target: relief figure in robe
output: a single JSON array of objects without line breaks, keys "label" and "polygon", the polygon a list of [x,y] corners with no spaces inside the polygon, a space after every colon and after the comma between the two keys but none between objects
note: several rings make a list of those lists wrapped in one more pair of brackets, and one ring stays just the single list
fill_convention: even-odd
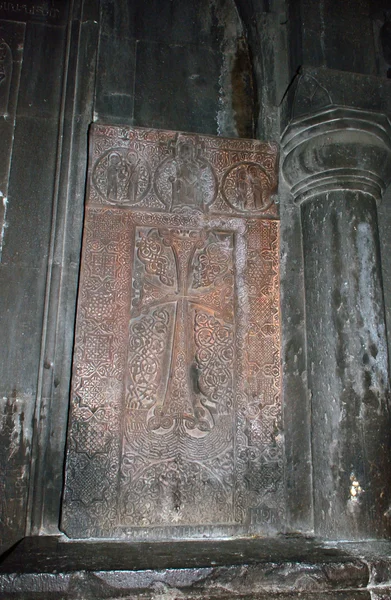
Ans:
[{"label": "relief figure in robe", "polygon": [[114,151],[109,157],[108,161],[107,174],[107,200],[117,200],[118,192],[118,180],[121,162],[121,158],[119,154]]},{"label": "relief figure in robe", "polygon": [[137,159],[137,155],[133,152],[129,152],[127,156],[127,163],[129,174],[128,173],[127,195],[127,199],[132,203],[136,202],[137,198],[138,187],[139,181],[139,166],[140,160]]},{"label": "relief figure in robe", "polygon": [[238,202],[241,209],[248,209],[249,183],[247,170],[244,166],[237,171],[236,176],[236,187]]},{"label": "relief figure in robe", "polygon": [[262,182],[257,171],[257,167],[253,166],[249,166],[248,171],[248,176],[252,194],[253,202],[254,206],[252,207],[258,210],[262,210],[265,204],[263,196],[263,189]]},{"label": "relief figure in robe", "polygon": [[109,156],[108,160],[107,175],[107,199],[113,201],[119,201],[119,192],[120,192],[125,180],[127,180],[129,176],[129,168],[118,152],[112,152]]},{"label": "relief figure in robe", "polygon": [[181,143],[178,148],[177,155],[175,162],[176,171],[175,175],[170,177],[170,181],[172,185],[172,209],[178,206],[191,206],[197,208],[202,209],[202,194],[200,188],[200,175],[202,168],[197,162],[194,156],[193,147],[187,143]]},{"label": "relief figure in robe", "polygon": [[263,188],[261,179],[259,175],[257,167],[254,165],[246,165],[239,169],[236,174],[236,190],[238,207],[242,210],[263,210],[265,205],[263,194]]}]

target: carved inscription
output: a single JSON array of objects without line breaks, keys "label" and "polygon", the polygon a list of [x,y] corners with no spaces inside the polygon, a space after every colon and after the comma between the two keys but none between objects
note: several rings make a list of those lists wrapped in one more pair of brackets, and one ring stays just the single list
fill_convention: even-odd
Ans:
[{"label": "carved inscription", "polygon": [[222,189],[236,182],[236,174],[227,182],[233,169],[254,168],[261,179],[267,171],[256,142],[203,137],[151,130],[98,127],[93,128],[91,144],[92,157],[85,225],[75,350],[75,359],[63,519],[63,530],[72,537],[126,537],[135,539],[180,536],[190,527],[189,535],[203,535],[206,526],[211,532],[242,533],[278,528],[284,512],[281,427],[278,263],[278,221],[256,217],[266,205],[271,211],[271,194],[265,204],[256,184],[247,192],[248,204]]},{"label": "carved inscription", "polygon": [[[48,2],[40,3],[32,3],[31,0],[27,3],[23,2],[18,2],[0,1],[0,17],[3,19],[7,19],[17,21],[24,21],[35,20],[49,22],[53,22],[57,24],[64,22],[67,12],[58,0],[56,2],[50,1],[51,7]],[[61,7],[61,10],[55,7],[57,6]]]}]

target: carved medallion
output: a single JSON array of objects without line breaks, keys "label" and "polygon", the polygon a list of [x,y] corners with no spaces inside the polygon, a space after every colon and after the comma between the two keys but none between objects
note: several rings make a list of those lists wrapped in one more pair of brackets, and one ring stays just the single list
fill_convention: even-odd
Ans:
[{"label": "carved medallion", "polygon": [[191,208],[203,212],[213,201],[217,195],[218,181],[211,164],[203,156],[202,147],[193,140],[183,140],[173,144],[173,156],[165,159],[157,168],[155,176],[155,186],[156,194],[169,211],[173,212],[186,208]]},{"label": "carved medallion", "polygon": [[150,168],[147,162],[137,155],[137,153],[123,148],[113,148],[103,154],[97,162],[94,168],[92,180],[96,189],[103,199],[109,203],[121,205],[131,205],[142,199],[149,191],[151,184],[151,175]]},{"label": "carved medallion", "polygon": [[[94,126],[91,136],[91,165],[86,212],[75,349],[75,360],[62,528],[71,537],[124,537],[133,539],[213,535],[240,535],[272,529],[283,517],[283,456],[281,428],[278,251],[278,220],[255,217],[263,211],[276,211],[270,193],[276,161],[275,149],[259,142],[232,140],[153,130]],[[249,187],[234,187],[242,178],[241,169],[245,169]],[[131,165],[139,170],[132,181]]]},{"label": "carved medallion", "polygon": [[222,183],[222,195],[232,208],[245,213],[250,212],[260,213],[268,210],[271,206],[273,202],[273,198],[270,193],[273,184],[265,168],[255,162],[245,161],[238,164],[233,165],[224,175]]}]

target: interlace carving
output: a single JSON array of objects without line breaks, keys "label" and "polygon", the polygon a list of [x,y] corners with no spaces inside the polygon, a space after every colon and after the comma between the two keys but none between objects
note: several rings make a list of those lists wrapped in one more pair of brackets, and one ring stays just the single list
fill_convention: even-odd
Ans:
[{"label": "interlace carving", "polygon": [[[139,279],[134,283],[140,297],[136,306],[141,304],[144,312],[151,306],[164,306],[175,304],[172,348],[165,392],[156,400],[157,384],[161,382],[160,356],[165,345],[169,343],[168,330],[160,328],[166,338],[166,344],[158,335],[156,319],[157,312],[131,325],[128,397],[133,398],[135,393],[148,392],[148,400],[143,394],[143,400],[137,408],[156,407],[146,415],[146,427],[150,430],[168,431],[179,428],[178,435],[203,435],[215,427],[211,409],[221,397],[215,390],[211,392],[210,388],[213,377],[222,384],[222,374],[215,373],[220,367],[215,355],[215,366],[198,358],[197,346],[203,338],[203,332],[197,331],[202,318],[196,311],[194,332],[195,350],[190,349],[191,323],[189,319],[193,306],[202,306],[207,297],[193,290],[192,284],[197,278],[201,257],[225,255],[222,273],[232,272],[232,243],[217,244],[214,234],[202,231],[160,230],[153,229],[146,232],[140,229],[137,243],[137,259],[144,265],[144,270],[135,269]],[[217,330],[218,321],[211,316],[207,321],[212,328],[213,354],[226,350],[224,357],[232,353],[232,329],[227,337],[223,335],[231,326]],[[200,278],[204,288],[213,285],[215,291],[220,288],[217,275],[212,269],[202,268]],[[200,247],[204,249],[195,261],[195,253]],[[172,254],[162,254],[163,244]],[[136,408],[135,400],[130,400],[129,408]],[[225,404],[232,409],[232,403],[225,397]],[[132,373],[137,372],[137,386]],[[164,285],[159,291],[157,280]],[[230,344],[230,349],[223,348],[224,344]],[[203,393],[202,388],[208,389],[208,395]],[[176,274],[167,278],[167,272]],[[155,281],[150,279],[148,275],[155,276]],[[155,293],[151,294],[151,288],[155,288]],[[144,337],[138,335],[141,330]],[[134,356],[135,346],[138,352]]]},{"label": "interlace carving", "polygon": [[203,252],[198,255],[198,263],[194,271],[193,288],[207,287],[211,285],[220,277],[221,277],[227,273],[230,266],[230,252],[226,244],[219,242],[221,243],[212,243]]},{"label": "interlace carving", "polygon": [[270,144],[154,130],[93,125],[91,137],[91,154],[77,323],[62,528],[71,537],[123,537],[130,539],[211,535],[244,535],[279,528],[284,516],[283,454],[281,429],[278,248],[279,221],[259,217],[277,217],[277,208],[273,200],[276,181],[276,147]]},{"label": "interlace carving", "polygon": [[155,310],[151,316],[146,316],[133,323],[130,328],[128,371],[129,375],[128,392],[128,404],[130,409],[149,408],[156,403],[156,395],[161,375],[161,359],[165,346],[165,341],[169,320],[169,313],[164,310]]},{"label": "interlace carving", "polygon": [[142,234],[137,244],[139,260],[145,265],[146,273],[158,275],[161,282],[169,286],[172,286],[174,282],[174,278],[169,260],[164,254],[162,244],[160,240],[158,232],[156,230],[149,233],[148,236]]},{"label": "interlace carving", "polygon": [[197,351],[196,358],[199,374],[197,381],[200,390],[208,400],[204,404],[213,412],[224,411],[228,408],[232,408],[233,400],[232,376],[234,352],[233,345],[233,332],[231,327],[222,325],[217,319],[202,312],[195,311],[195,339]]}]

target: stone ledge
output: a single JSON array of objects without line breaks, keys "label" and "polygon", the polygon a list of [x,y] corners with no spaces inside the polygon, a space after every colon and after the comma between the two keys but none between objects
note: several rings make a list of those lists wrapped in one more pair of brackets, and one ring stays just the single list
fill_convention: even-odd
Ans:
[{"label": "stone ledge", "polygon": [[290,536],[281,536],[276,538],[143,543],[131,543],[80,541],[70,542],[54,537],[25,538],[0,559],[0,598],[68,599],[145,598],[236,598],[244,599],[289,598],[341,600],[383,600],[391,598],[391,542],[325,543],[309,538]]}]

